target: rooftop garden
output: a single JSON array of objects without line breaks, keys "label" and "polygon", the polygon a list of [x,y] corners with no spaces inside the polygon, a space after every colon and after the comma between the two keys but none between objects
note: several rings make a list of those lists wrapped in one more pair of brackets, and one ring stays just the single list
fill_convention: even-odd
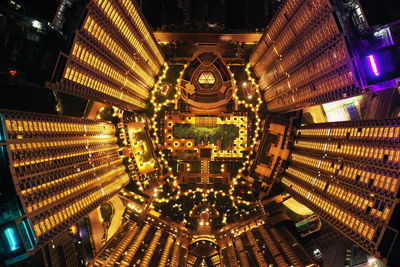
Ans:
[{"label": "rooftop garden", "polygon": [[222,150],[228,148],[233,140],[239,136],[239,128],[233,125],[220,125],[216,127],[199,127],[192,124],[175,124],[173,130],[173,134],[175,138],[182,139],[195,139],[195,146],[204,141],[206,141],[218,145],[218,140],[220,140],[220,145]]}]

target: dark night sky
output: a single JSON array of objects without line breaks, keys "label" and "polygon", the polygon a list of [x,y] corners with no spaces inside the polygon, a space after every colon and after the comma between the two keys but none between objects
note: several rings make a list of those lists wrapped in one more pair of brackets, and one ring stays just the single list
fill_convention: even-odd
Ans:
[{"label": "dark night sky", "polygon": [[60,0],[13,0],[17,3],[19,4],[24,8],[23,13],[33,18],[35,18],[41,20],[52,21],[57,10],[60,2]]},{"label": "dark night sky", "polygon": [[[264,7],[266,0],[190,0],[191,4],[191,16],[195,18],[201,18],[208,9],[209,16],[208,21],[217,21],[226,25],[226,29],[241,29],[246,28],[246,24],[250,28],[257,28],[266,26],[265,9]],[[182,25],[184,20],[183,10],[177,6],[177,0],[141,0],[143,7],[143,12],[151,27],[155,28],[159,27],[163,24],[170,25],[168,24]],[[23,7],[18,11],[28,16],[39,20],[52,21],[57,10],[61,0],[13,0]],[[87,0],[74,0],[74,2],[84,5]],[[223,8],[223,2],[225,2],[225,8]],[[206,1],[209,8],[206,8]],[[183,4],[185,0],[180,0]],[[4,0],[7,2],[10,0]],[[141,2],[139,0],[134,1]]]},{"label": "dark night sky", "polygon": [[379,25],[383,25],[394,21],[400,19],[400,0],[360,0],[361,5],[367,18],[369,26]]},{"label": "dark night sky", "polygon": [[[266,26],[264,0],[225,0],[226,6],[225,10],[213,10],[213,17],[221,18],[225,17],[225,24],[228,29],[243,29],[247,25],[252,28]],[[142,0],[143,6],[143,11],[150,25],[155,28],[160,27],[163,23],[181,25],[184,19],[182,9],[178,8],[177,4],[178,0]],[[359,0],[364,11],[370,26],[387,24],[400,18],[400,0]],[[23,13],[34,18],[52,21],[61,0],[14,0],[24,8]],[[221,0],[191,0],[192,4],[192,16],[199,16],[195,13],[200,9],[201,5],[207,1],[212,5]],[[84,0],[77,1],[85,2]]]},{"label": "dark night sky", "polygon": [[[207,4],[209,8],[210,21],[226,19],[220,23],[224,23],[228,29],[241,29],[245,28],[246,24],[251,28],[266,26],[265,12],[264,5],[265,0],[225,0],[225,9],[223,8],[220,0],[191,0],[191,17],[198,19],[202,17],[203,13]],[[176,0],[142,0],[143,6],[143,12],[151,27],[155,28],[159,27],[163,24],[170,25],[168,24],[182,25],[184,19],[182,9],[178,8]]]}]

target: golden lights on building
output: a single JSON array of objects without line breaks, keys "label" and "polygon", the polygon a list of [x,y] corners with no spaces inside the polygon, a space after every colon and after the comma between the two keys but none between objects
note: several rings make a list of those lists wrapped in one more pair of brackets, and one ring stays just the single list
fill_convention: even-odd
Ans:
[{"label": "golden lights on building", "polygon": [[398,164],[400,157],[400,152],[398,142],[400,135],[399,120],[376,120],[374,121],[355,121],[317,124],[313,124],[301,127],[297,130],[295,145],[290,158],[290,165],[285,173],[282,183],[287,190],[337,229],[367,251],[384,261],[386,261],[398,233],[396,222],[399,207],[398,206],[399,179]]},{"label": "golden lights on building", "polygon": [[[142,220],[128,220],[102,249],[89,264],[89,266],[128,266],[132,265],[141,266],[199,266],[203,260],[209,266],[283,266],[291,265],[312,266],[313,262],[296,238],[283,226],[273,226],[261,219],[253,219],[237,224],[235,228],[230,228],[215,235],[197,235],[155,217],[149,216]],[[208,256],[200,256],[198,252],[199,248],[208,251]]]},{"label": "golden lights on building", "polygon": [[8,153],[9,165],[16,192],[22,204],[25,214],[21,214],[22,218],[27,218],[35,240],[34,248],[40,247],[58,234],[66,229],[85,215],[116,194],[128,183],[129,179],[118,153],[119,149],[113,124],[107,122],[76,118],[5,110],[1,110],[4,133],[4,140],[2,144]]},{"label": "golden lights on building", "polygon": [[264,96],[269,112],[279,112],[299,109],[309,106],[329,102],[361,93],[351,60],[349,48],[346,44],[345,36],[338,23],[334,9],[329,0],[322,0],[302,1],[285,1],[278,9],[250,58],[250,63],[259,79],[260,89],[264,91]]},{"label": "golden lights on building", "polygon": [[148,25],[134,1],[121,0],[117,1],[101,1],[91,0],[87,6],[87,13],[81,27],[77,32],[66,63],[63,67],[62,77],[56,79],[54,89],[131,110],[143,109],[145,105],[155,81],[155,78],[164,62],[162,53]]}]

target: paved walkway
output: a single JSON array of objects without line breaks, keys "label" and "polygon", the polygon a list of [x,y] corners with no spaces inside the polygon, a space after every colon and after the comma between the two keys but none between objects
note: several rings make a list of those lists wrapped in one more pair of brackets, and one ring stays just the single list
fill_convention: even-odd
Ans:
[{"label": "paved walkway", "polygon": [[114,211],[113,215],[111,219],[111,223],[108,230],[107,237],[107,241],[112,237],[119,228],[119,227],[122,223],[123,213],[124,215],[125,208],[120,198],[116,195],[114,197],[109,200],[114,209]]},{"label": "paved walkway", "polygon": [[206,194],[207,192],[208,175],[208,160],[203,160],[203,194]]},{"label": "paved walkway", "polygon": [[[88,214],[90,220],[92,231],[92,236],[96,251],[99,251],[103,246],[102,240],[104,235],[104,230],[103,223],[101,217],[100,208],[98,208]],[[111,219],[111,223],[108,229],[107,238],[107,242],[111,238],[118,229],[122,222],[123,215],[125,208],[121,200],[118,196],[115,196],[108,201],[113,205],[114,212]]]}]

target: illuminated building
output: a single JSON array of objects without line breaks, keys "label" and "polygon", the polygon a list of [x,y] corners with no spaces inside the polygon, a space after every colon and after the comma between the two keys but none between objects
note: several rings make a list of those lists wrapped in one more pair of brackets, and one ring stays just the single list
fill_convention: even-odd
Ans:
[{"label": "illuminated building", "polygon": [[395,253],[399,242],[398,236],[399,232],[398,224],[399,216],[399,177],[398,166],[400,155],[398,141],[400,137],[399,119],[394,120],[356,121],[314,124],[300,127],[297,131],[294,148],[290,156],[290,165],[286,170],[282,182],[284,188],[297,199],[306,205],[339,231],[368,252],[385,262],[390,258],[391,252]]},{"label": "illuminated building", "polygon": [[87,12],[81,27],[76,34],[66,63],[59,62],[57,76],[53,77],[54,89],[64,92],[131,110],[143,109],[149,96],[149,92],[164,61],[163,56],[156,41],[135,1],[121,0],[117,1],[93,0],[87,4]]},{"label": "illuminated building", "polygon": [[362,90],[359,86],[346,39],[330,1],[326,0],[314,0],[312,1],[286,1],[279,7],[257,46],[250,57],[250,63],[259,79],[260,88],[264,91],[264,97],[269,111],[274,112],[288,111],[328,102],[347,97],[360,94]]},{"label": "illuminated building", "polygon": [[75,246],[73,240],[67,230],[57,236],[42,249],[43,257],[45,264],[52,266],[60,266],[73,267],[79,265],[79,260]]},{"label": "illuminated building", "polygon": [[[314,125],[317,120],[360,119],[363,98],[373,100],[380,91],[388,88],[397,93],[400,72],[400,55],[397,24],[375,28],[368,28],[357,0],[267,0],[270,8],[280,3],[265,32],[224,32],[223,16],[214,23],[209,20],[206,33],[199,27],[189,33],[192,25],[167,27],[174,32],[158,31],[154,36],[135,0],[63,0],[52,23],[31,21],[30,30],[51,27],[66,44],[66,52],[60,52],[54,71],[43,89],[52,89],[60,112],[58,95],[66,93],[87,100],[85,112],[78,115],[98,119],[106,117],[111,122],[0,109],[1,156],[2,184],[0,219],[0,259],[7,265],[24,260],[40,249],[46,261],[56,265],[68,261],[69,265],[115,266],[312,266],[318,257],[311,258],[296,237],[304,236],[315,238],[329,224],[347,238],[384,263],[396,264],[399,247],[399,119],[340,122]],[[7,66],[6,74],[12,82],[21,76],[20,69]],[[175,1],[186,15],[188,1]],[[65,22],[64,16],[72,13],[76,21],[71,25]],[[318,117],[308,110],[317,106],[323,114]],[[327,114],[320,104],[326,104],[333,115]],[[81,240],[85,234],[86,245],[77,246]],[[343,115],[337,112],[337,105],[342,105]],[[349,96],[357,96],[358,105]],[[43,76],[50,76],[51,72],[43,71]],[[345,99],[350,102],[333,103]],[[74,33],[65,33],[69,27]]]},{"label": "illuminated building", "polygon": [[176,254],[182,253],[183,249],[180,245],[181,241],[181,234],[178,238],[177,229],[148,216],[146,220],[137,222],[130,219],[122,225],[118,231],[96,256],[89,266],[113,266],[118,263],[121,266],[128,266],[134,263],[144,266],[179,266],[172,263],[179,262],[180,257]]},{"label": "illuminated building", "polygon": [[[180,230],[179,226],[156,217],[150,216],[142,220],[127,220],[90,263],[89,266],[128,266],[135,264],[142,266],[198,266],[203,262],[209,266],[257,266],[285,266],[289,265],[311,266],[313,262],[301,245],[284,226],[273,226],[258,217],[245,221],[233,228],[222,231],[216,235],[198,234]],[[207,251],[206,256],[203,251]]]},{"label": "illuminated building", "polygon": [[313,262],[302,246],[285,226],[273,226],[270,222],[266,222],[262,219],[253,219],[253,223],[246,225],[240,225],[234,229],[223,233],[218,238],[221,243],[222,266],[275,266],[299,265],[300,266],[311,266]]},{"label": "illuminated building", "polygon": [[[2,169],[3,173],[8,175],[4,177],[4,182],[10,190],[3,198],[8,198],[8,202],[2,200],[2,205],[9,205],[8,215],[3,216],[1,227],[2,240],[8,240],[7,244],[3,245],[8,257],[20,259],[24,257],[47,243],[82,217],[117,193],[128,183],[129,179],[118,153],[119,149],[116,143],[115,130],[113,125],[107,122],[76,118],[5,110],[1,110],[1,155],[3,164]],[[12,195],[13,190],[18,198]],[[10,258],[9,263],[15,260]]]}]

